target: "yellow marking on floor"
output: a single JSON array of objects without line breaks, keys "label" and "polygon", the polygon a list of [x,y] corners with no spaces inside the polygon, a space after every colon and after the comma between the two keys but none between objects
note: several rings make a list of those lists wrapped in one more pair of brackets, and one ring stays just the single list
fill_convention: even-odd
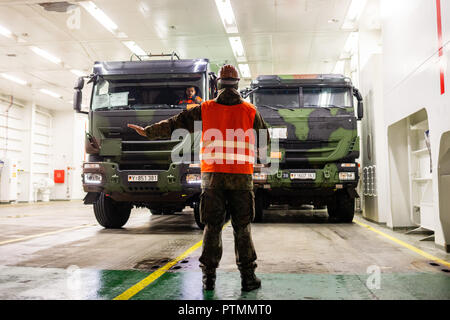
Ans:
[{"label": "yellow marking on floor", "polygon": [[405,242],[385,233],[371,226],[354,219],[353,222],[378,234],[402,246],[407,248],[416,253],[428,259],[438,263],[445,266],[450,267],[450,262],[448,262],[444,260],[434,256],[422,250],[417,248],[412,245]]},{"label": "yellow marking on floor", "polygon": [[[187,257],[192,253],[202,246],[203,239],[192,246],[187,250],[179,256],[154,272],[113,299],[114,300],[128,300],[145,288],[164,274],[171,268],[179,262]],[[223,226],[223,229],[231,223],[229,222]]]},{"label": "yellow marking on floor", "polygon": [[55,231],[38,234],[28,236],[20,238],[8,240],[0,242],[0,245],[10,244],[11,243],[18,242],[45,236],[56,234],[64,232],[83,228],[92,226],[96,226],[96,224],[86,224],[88,225],[83,225],[74,227],[57,230]]}]

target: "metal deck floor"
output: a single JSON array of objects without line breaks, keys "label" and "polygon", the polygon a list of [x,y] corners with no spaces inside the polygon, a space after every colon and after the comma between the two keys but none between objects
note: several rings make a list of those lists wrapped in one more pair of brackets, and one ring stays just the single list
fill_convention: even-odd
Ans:
[{"label": "metal deck floor", "polygon": [[[176,262],[171,262],[201,240],[202,232],[196,227],[191,210],[169,216],[151,216],[147,209],[134,209],[129,221],[122,230],[106,230],[97,225],[90,206],[85,206],[79,201],[30,204],[0,205],[0,226],[3,231],[0,236],[0,299],[113,299],[119,296],[131,299],[271,299],[279,300],[302,299],[450,299],[449,256],[429,242],[419,242],[420,236],[408,236],[368,222],[357,216],[353,225],[327,224],[324,211],[297,211],[269,210],[265,224],[253,224],[253,236],[258,256],[258,274],[263,282],[260,290],[248,293],[241,293],[239,275],[235,265],[232,229],[228,224],[223,230],[224,254],[218,273],[216,291],[203,293],[201,286],[201,274],[198,264],[199,249],[194,249]],[[442,263],[435,263],[431,259],[400,244],[401,241],[440,259]],[[374,278],[373,269],[381,272],[379,278]],[[379,229],[385,236],[363,226]],[[398,244],[387,237],[396,237]],[[136,284],[146,283],[137,290]]]}]

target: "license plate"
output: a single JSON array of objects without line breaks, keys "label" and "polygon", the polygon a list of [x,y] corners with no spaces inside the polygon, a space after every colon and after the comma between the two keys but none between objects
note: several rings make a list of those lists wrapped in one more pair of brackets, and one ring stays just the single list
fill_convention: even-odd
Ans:
[{"label": "license plate", "polygon": [[290,173],[290,176],[291,180],[315,180],[316,178],[316,173]]},{"label": "license plate", "polygon": [[158,180],[158,175],[128,175],[128,182],[157,182]]}]

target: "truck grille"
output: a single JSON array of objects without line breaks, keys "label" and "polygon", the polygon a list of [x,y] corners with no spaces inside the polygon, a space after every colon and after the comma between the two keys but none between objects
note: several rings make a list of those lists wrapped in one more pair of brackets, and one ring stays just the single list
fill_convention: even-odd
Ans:
[{"label": "truck grille", "polygon": [[286,153],[285,158],[286,162],[302,162],[307,161],[311,158],[326,157],[330,156],[336,149],[339,141],[284,141],[280,143],[280,147],[284,149]]}]

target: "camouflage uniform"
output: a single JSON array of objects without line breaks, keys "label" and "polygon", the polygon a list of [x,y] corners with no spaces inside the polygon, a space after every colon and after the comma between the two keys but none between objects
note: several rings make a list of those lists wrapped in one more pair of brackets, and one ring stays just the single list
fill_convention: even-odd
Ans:
[{"label": "camouflage uniform", "polygon": [[[222,255],[222,246],[221,233],[227,210],[230,215],[234,231],[236,260],[239,271],[253,271],[256,267],[256,255],[251,236],[251,222],[254,218],[255,210],[252,174],[202,173],[202,191],[200,203],[200,210],[201,220],[205,225],[202,254],[199,260],[204,273],[213,273],[218,266]],[[145,128],[146,134],[150,139],[163,138],[168,138],[175,129],[182,128],[186,129],[190,132],[194,132],[194,121],[201,121],[201,105],[188,110],[186,110],[171,118]],[[220,89],[215,101],[220,104],[227,105],[241,104],[243,100],[237,90],[232,88]],[[256,112],[254,123],[254,128],[258,134],[260,129],[268,129],[260,114]]]}]

